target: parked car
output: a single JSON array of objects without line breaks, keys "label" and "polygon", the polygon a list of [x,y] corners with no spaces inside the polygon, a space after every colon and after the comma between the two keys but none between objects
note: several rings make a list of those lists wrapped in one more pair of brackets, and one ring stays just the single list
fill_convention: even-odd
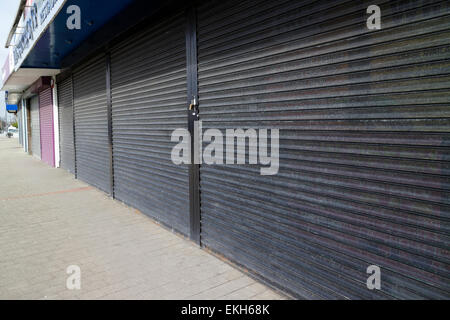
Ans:
[{"label": "parked car", "polygon": [[13,126],[9,126],[11,127],[8,127],[8,132],[7,130],[6,136],[9,138],[13,137],[17,137],[18,135],[18,129]]}]

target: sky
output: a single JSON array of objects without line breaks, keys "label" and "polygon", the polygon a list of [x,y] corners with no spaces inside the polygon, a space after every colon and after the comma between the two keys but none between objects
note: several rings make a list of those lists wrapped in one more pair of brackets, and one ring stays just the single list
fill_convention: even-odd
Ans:
[{"label": "sky", "polygon": [[[20,0],[0,0],[0,69],[2,68],[7,57],[9,50],[5,48],[5,44],[10,30],[14,20],[19,4]],[[0,118],[5,118],[6,114],[6,108],[5,103],[4,92],[0,92]]]}]

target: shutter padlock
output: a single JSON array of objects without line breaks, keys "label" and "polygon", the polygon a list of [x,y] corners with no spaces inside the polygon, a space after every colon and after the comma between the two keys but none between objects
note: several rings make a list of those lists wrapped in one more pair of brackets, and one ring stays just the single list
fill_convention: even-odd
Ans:
[{"label": "shutter padlock", "polygon": [[196,113],[195,109],[197,105],[197,101],[196,98],[193,98],[191,101],[190,105],[189,106],[189,110],[192,110],[190,111],[194,110],[193,115],[196,115]]},{"label": "shutter padlock", "polygon": [[194,98],[191,100],[191,104],[189,106],[189,110],[191,110],[198,105],[197,104],[196,98]]}]

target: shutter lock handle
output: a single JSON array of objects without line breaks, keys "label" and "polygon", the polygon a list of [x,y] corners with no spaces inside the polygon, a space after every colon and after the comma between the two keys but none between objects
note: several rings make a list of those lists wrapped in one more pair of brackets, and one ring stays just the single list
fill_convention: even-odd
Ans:
[{"label": "shutter lock handle", "polygon": [[198,105],[197,99],[194,97],[191,101],[191,102],[189,106],[189,110],[194,110],[194,116],[196,111],[197,110],[195,110]]}]

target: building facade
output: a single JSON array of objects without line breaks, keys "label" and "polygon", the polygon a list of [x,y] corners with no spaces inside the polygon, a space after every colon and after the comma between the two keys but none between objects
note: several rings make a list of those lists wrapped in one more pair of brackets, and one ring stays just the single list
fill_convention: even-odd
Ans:
[{"label": "building facade", "polygon": [[[33,26],[36,16],[44,22],[29,29],[34,40],[14,52],[14,70],[3,80],[3,87],[17,96],[24,149],[52,166],[59,167],[138,210],[203,247],[245,269],[260,280],[298,299],[450,299],[450,3],[446,1],[264,1],[228,1],[166,2],[124,1],[119,5],[82,1],[29,1],[23,24]],[[188,163],[173,162],[174,130],[190,132],[189,144],[194,146],[199,120],[203,131],[226,133],[227,129],[253,130],[260,135],[278,129],[277,168],[275,174],[261,174],[261,165],[195,161],[195,148],[189,148]],[[261,158],[261,142],[256,150],[244,147],[244,159]],[[370,275],[379,268],[382,287],[370,287]],[[374,3],[381,11],[378,26],[371,26],[372,18]],[[77,12],[82,16],[77,26]]]}]

